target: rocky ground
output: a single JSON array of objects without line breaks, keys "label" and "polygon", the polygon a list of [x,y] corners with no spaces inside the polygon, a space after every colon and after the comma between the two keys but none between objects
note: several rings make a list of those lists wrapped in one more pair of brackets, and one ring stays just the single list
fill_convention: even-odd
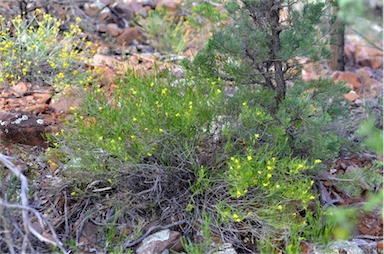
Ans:
[{"label": "rocky ground", "polygon": [[[82,98],[73,87],[57,94],[45,87],[35,84],[21,82],[12,86],[4,86],[0,88],[0,126],[1,154],[16,157],[16,167],[31,178],[30,184],[36,189],[40,199],[45,195],[52,205],[65,206],[66,196],[55,196],[55,193],[60,193],[61,179],[56,175],[57,165],[43,160],[45,150],[49,145],[43,134],[60,131],[62,122],[71,111],[70,107],[81,105]],[[42,6],[44,10],[68,22],[73,17],[80,16],[87,40],[97,43],[96,53],[93,57],[92,65],[102,68],[100,76],[100,85],[106,90],[113,90],[115,77],[128,68],[133,68],[136,72],[145,74],[156,66],[173,68],[175,75],[180,74],[181,70],[172,61],[164,62],[165,57],[155,51],[133,20],[136,14],[146,17],[149,11],[161,6],[174,13],[179,0],[128,0],[122,1],[106,0],[96,1],[72,1],[71,5],[63,1],[40,1],[36,1],[36,6]],[[359,122],[365,118],[367,110],[376,114],[377,126],[382,128],[382,107],[381,102],[383,94],[383,54],[381,41],[377,47],[370,45],[350,31],[345,48],[347,59],[347,69],[343,72],[332,72],[326,62],[311,63],[303,59],[302,79],[307,80],[330,77],[337,81],[344,82],[351,92],[344,94],[345,101],[350,104],[351,114],[345,130],[350,139],[355,139],[354,134]],[[333,179],[362,167],[368,168],[377,157],[368,153],[364,154],[342,156],[329,162],[327,171],[319,175],[318,190],[324,204],[331,204],[336,198],[343,205],[358,205],[364,200],[364,196],[357,197],[349,195],[347,191],[336,184]],[[368,253],[383,253],[383,243],[382,239],[383,221],[381,214],[370,213],[362,215],[356,228],[356,237],[348,243],[357,251],[347,253],[360,253],[358,248]],[[161,225],[156,228],[150,228],[140,241],[136,253],[154,253],[155,248],[161,253],[166,250],[180,251],[180,233],[176,231],[177,225]],[[97,235],[98,225],[89,221],[78,221],[80,230],[77,231],[77,240],[84,246],[83,250],[87,253],[95,253],[99,251],[97,244]],[[0,13],[9,18],[18,13],[20,7],[16,1],[1,1],[0,6]],[[31,224],[42,234],[48,237],[53,237],[40,226],[37,220]],[[181,57],[192,57],[196,51],[192,46]],[[227,250],[219,253],[237,253],[229,246]],[[33,200],[37,197],[31,197],[31,202],[43,204],[43,200]],[[63,23],[63,31],[70,24]],[[56,191],[52,191],[53,186],[57,187]]]}]

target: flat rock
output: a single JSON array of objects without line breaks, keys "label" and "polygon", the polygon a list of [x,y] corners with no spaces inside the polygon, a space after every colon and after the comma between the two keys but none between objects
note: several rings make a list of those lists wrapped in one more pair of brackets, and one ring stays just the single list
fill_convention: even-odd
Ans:
[{"label": "flat rock", "polygon": [[181,251],[182,247],[180,243],[180,238],[181,234],[179,232],[175,231],[171,231],[168,229],[154,233],[143,240],[139,246],[136,251],[137,254],[150,254],[159,253],[159,254],[166,250]]},{"label": "flat rock", "polygon": [[43,134],[55,131],[57,129],[56,126],[51,126],[42,118],[29,113],[23,112],[12,113],[10,112],[0,112],[0,139],[3,143],[8,144],[15,144],[17,143],[35,146],[47,147],[48,144]]}]

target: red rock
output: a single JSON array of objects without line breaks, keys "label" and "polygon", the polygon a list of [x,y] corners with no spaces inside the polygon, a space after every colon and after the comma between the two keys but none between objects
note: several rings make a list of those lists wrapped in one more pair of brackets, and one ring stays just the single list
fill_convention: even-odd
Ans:
[{"label": "red rock", "polygon": [[111,23],[107,25],[107,30],[109,34],[115,37],[116,37],[122,33],[122,29],[118,27],[118,25],[114,23]]},{"label": "red rock", "polygon": [[33,113],[37,114],[39,113],[43,113],[48,109],[48,105],[46,104],[38,104],[40,105],[36,105],[25,107],[24,111],[29,113]]},{"label": "red rock", "polygon": [[41,104],[48,104],[50,100],[52,97],[52,95],[48,93],[35,93],[33,96],[33,97],[36,102],[36,103]]},{"label": "red rock", "polygon": [[51,102],[51,108],[55,110],[55,112],[65,113],[69,113],[70,112],[72,107],[76,107],[80,106],[83,100],[83,96],[79,90],[73,87],[66,89],[56,96]]},{"label": "red rock", "polygon": [[14,95],[18,95],[21,96],[28,91],[28,87],[24,82],[20,82],[12,87],[12,91],[14,92]]},{"label": "red rock", "polygon": [[373,70],[369,67],[364,67],[357,69],[356,72],[361,78],[368,79],[366,78],[371,78],[373,74]]},{"label": "red rock", "polygon": [[166,8],[167,11],[174,12],[177,10],[177,6],[180,4],[180,0],[158,0],[156,8],[160,7],[165,8]]},{"label": "red rock", "polygon": [[359,45],[361,46],[356,46],[356,52],[355,56],[356,62],[359,66],[367,66],[375,70],[380,69],[382,69],[383,65],[383,53],[382,51],[378,49]]},{"label": "red rock", "polygon": [[336,82],[347,82],[347,83],[352,85],[352,86],[355,91],[359,91],[361,83],[360,79],[358,75],[354,73],[346,71],[347,72],[338,72],[334,73],[333,78],[334,78]]},{"label": "red rock", "polygon": [[350,91],[352,92],[343,95],[345,99],[351,102],[355,101],[359,96],[353,91]]},{"label": "red rock", "polygon": [[377,250],[379,254],[383,254],[384,252],[384,241],[382,240],[378,242],[377,245]]},{"label": "red rock", "polygon": [[368,98],[372,98],[378,95],[383,88],[383,83],[375,79],[369,78],[363,81],[361,88],[362,96],[364,96]]},{"label": "red rock", "polygon": [[137,27],[133,27],[129,28],[125,28],[121,34],[116,39],[119,45],[123,46],[127,46],[133,42],[133,40],[140,40],[141,35]]},{"label": "red rock", "polygon": [[105,85],[109,85],[113,83],[115,83],[114,82],[116,78],[116,72],[109,68],[110,67],[105,66],[101,66],[99,67],[101,72],[100,76],[102,85],[107,86]]}]

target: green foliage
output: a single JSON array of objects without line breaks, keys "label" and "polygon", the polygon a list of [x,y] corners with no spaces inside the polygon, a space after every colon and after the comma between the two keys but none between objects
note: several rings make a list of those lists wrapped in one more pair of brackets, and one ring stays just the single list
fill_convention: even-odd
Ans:
[{"label": "green foliage", "polygon": [[206,213],[204,217],[202,220],[201,224],[203,224],[198,228],[201,228],[201,242],[197,243],[186,237],[182,238],[181,241],[182,244],[185,252],[189,254],[193,254],[210,253],[210,251],[214,248],[210,245],[214,242],[211,236],[211,227],[212,223],[208,215]]},{"label": "green foliage", "polygon": [[379,155],[383,154],[383,131],[375,127],[375,122],[374,118],[370,117],[372,118],[368,118],[365,122],[361,124],[357,132],[358,135],[365,138],[364,142],[363,142],[366,147]]},{"label": "green foliage", "polygon": [[[268,75],[273,75],[274,71],[266,67],[276,59],[271,59],[271,29],[267,21],[263,22],[255,23],[249,10],[240,6],[237,2],[232,1],[228,1],[226,5],[226,9],[231,20],[226,24],[214,31],[213,36],[209,42],[205,50],[199,53],[194,62],[193,68],[198,68],[200,72],[204,73],[208,76],[218,77],[240,84],[255,84],[262,85],[264,78]],[[289,21],[281,24],[283,29],[280,35],[281,48],[276,58],[285,63],[290,59],[297,57],[320,57],[319,52],[323,52],[324,45],[319,43],[319,31],[313,26],[319,23],[324,10],[323,9],[323,3],[307,4],[303,10],[299,12],[292,8],[288,10],[291,17]],[[255,10],[269,1],[243,1],[248,3]],[[260,20],[264,14],[260,14]]]},{"label": "green foliage", "polygon": [[[74,124],[68,133],[64,134],[69,151],[75,151],[82,165],[86,165],[87,170],[105,170],[103,162],[106,160],[138,163],[144,160],[154,161],[158,160],[167,165],[173,165],[189,161],[197,145],[207,137],[211,128],[212,121],[216,116],[216,105],[220,104],[222,81],[216,80],[187,79],[182,83],[175,82],[170,85],[169,80],[158,77],[144,77],[128,74],[127,78],[119,81],[112,100],[108,99],[107,95],[100,88],[96,88],[87,94],[85,105],[75,113]],[[180,158],[174,155],[180,153]]]},{"label": "green foliage", "polygon": [[142,31],[148,38],[152,46],[159,51],[164,53],[169,52],[180,53],[184,51],[190,44],[193,37],[191,33],[191,29],[188,27],[189,23],[184,17],[175,15],[163,8],[158,8],[155,10],[149,12],[147,17],[137,17],[137,21],[140,25]]},{"label": "green foliage", "polygon": [[[12,26],[9,26],[3,17],[0,18],[0,27],[2,32],[0,34],[0,55],[1,59],[0,66],[1,71],[0,76],[0,83],[6,83],[13,84],[20,81],[37,83],[52,86],[55,90],[60,90],[73,85],[85,84],[91,80],[90,74],[84,75],[84,73],[80,74],[79,70],[85,70],[85,62],[87,58],[86,52],[79,50],[83,42],[76,37],[81,31],[77,24],[71,25],[69,32],[60,33],[59,28],[62,22],[47,14],[43,14],[41,20],[35,17],[28,20],[18,16],[11,20]],[[40,13],[39,8],[35,12]]]}]

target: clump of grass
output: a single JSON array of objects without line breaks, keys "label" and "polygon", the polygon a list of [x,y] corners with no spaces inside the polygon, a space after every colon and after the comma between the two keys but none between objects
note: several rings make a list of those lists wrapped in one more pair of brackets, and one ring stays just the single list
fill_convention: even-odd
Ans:
[{"label": "clump of grass", "polygon": [[[296,157],[290,151],[286,141],[265,142],[284,134],[267,111],[253,105],[243,97],[236,110],[230,109],[238,98],[225,96],[225,84],[222,80],[189,76],[185,79],[176,81],[160,75],[142,77],[128,72],[126,76],[118,81],[112,96],[101,88],[94,87],[87,95],[83,106],[74,110],[73,120],[67,125],[67,129],[53,138],[56,148],[51,150],[66,166],[66,176],[76,175],[74,186],[80,190],[102,175],[105,184],[113,188],[116,201],[121,204],[129,200],[131,213],[141,216],[143,208],[151,216],[158,215],[162,221],[161,214],[181,213],[199,228],[204,224],[198,215],[204,214],[208,216],[212,230],[219,229],[223,237],[240,249],[257,249],[258,245],[249,243],[268,238],[280,248],[281,239],[285,239],[296,248],[296,242],[287,236],[295,226],[301,232],[305,232],[307,218],[301,215],[317,197],[312,190],[313,182],[307,172],[318,168],[321,164],[319,159]],[[211,248],[205,245],[195,246],[186,240],[184,244],[193,250]],[[241,241],[241,237],[246,236],[249,240],[248,244]],[[84,172],[89,176],[85,179],[77,177]],[[311,221],[311,228],[315,225],[319,221]],[[172,207],[165,212],[166,207]]]},{"label": "clump of grass", "polygon": [[[78,39],[81,31],[78,25],[80,18],[76,18],[76,23],[70,25],[70,31],[61,33],[60,28],[63,22],[47,14],[42,14],[40,19],[34,16],[29,19],[23,18],[19,15],[12,19],[10,23],[6,21],[4,17],[0,17],[0,26],[1,30],[0,37],[0,83],[13,84],[21,81],[40,84],[41,85],[48,85],[57,90],[61,90],[72,85],[84,84],[91,81],[90,72],[86,72],[85,64],[88,57],[86,51],[79,49],[89,47],[91,43]],[[36,14],[40,14],[40,10],[36,8]]]}]

